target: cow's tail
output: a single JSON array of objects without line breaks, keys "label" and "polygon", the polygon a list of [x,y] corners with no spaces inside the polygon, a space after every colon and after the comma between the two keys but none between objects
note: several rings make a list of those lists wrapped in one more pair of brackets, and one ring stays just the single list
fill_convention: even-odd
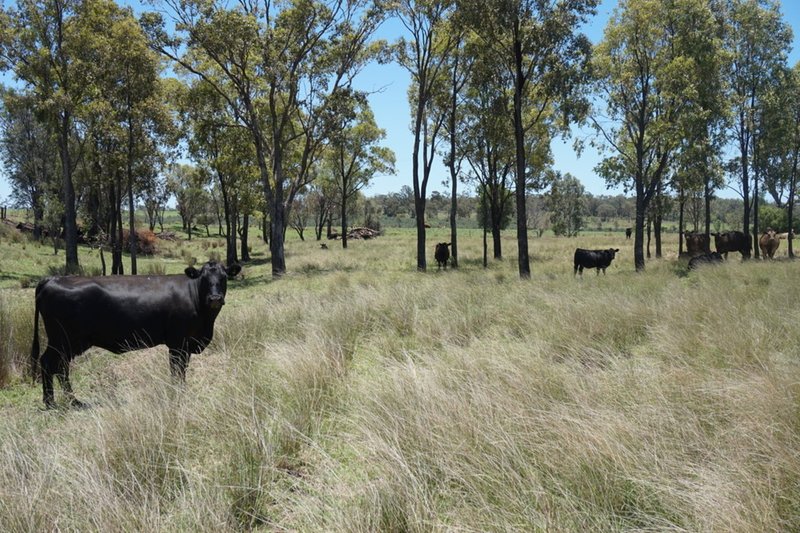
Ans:
[{"label": "cow's tail", "polygon": [[33,338],[30,356],[30,366],[31,378],[35,383],[39,364],[40,353],[39,334],[39,329],[38,325],[39,319],[39,296],[42,288],[46,282],[46,280],[41,280],[37,286],[35,292],[34,314],[33,333]]}]

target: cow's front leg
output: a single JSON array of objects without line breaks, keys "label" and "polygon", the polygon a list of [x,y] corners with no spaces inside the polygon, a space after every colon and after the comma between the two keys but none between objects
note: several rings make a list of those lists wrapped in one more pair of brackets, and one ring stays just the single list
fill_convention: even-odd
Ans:
[{"label": "cow's front leg", "polygon": [[170,348],[169,352],[170,370],[173,380],[181,383],[185,382],[186,369],[188,365],[190,354],[184,350]]}]

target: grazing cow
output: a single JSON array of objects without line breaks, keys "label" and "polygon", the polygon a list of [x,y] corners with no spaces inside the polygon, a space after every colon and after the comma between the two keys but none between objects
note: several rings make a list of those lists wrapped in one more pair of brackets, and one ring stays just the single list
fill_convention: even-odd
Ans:
[{"label": "grazing cow", "polygon": [[689,271],[695,269],[702,265],[707,264],[713,265],[714,264],[723,262],[723,258],[721,254],[717,252],[708,252],[710,253],[705,253],[692,257],[688,264]]},{"label": "grazing cow", "polygon": [[728,252],[740,252],[743,258],[749,258],[751,255],[752,243],[749,235],[747,235],[740,231],[729,231],[722,233],[712,233],[715,238],[715,244],[717,252],[724,255],[726,260],[728,257]]},{"label": "grazing cow", "polygon": [[[53,376],[58,376],[61,385],[72,406],[79,407],[84,405],[75,398],[69,379],[69,365],[71,360],[93,345],[117,354],[166,343],[168,348],[171,374],[182,382],[191,354],[202,352],[212,339],[214,322],[225,302],[227,278],[235,276],[242,269],[236,264],[225,266],[211,260],[200,268],[186,267],[185,275],[151,276],[125,276],[86,278],[73,276],[45,278],[38,283],[35,294],[34,333],[31,354],[32,370],[39,364],[43,386],[43,398],[46,408],[54,407]],[[46,350],[39,356],[38,318],[40,313],[48,336]]]},{"label": "grazing cow", "polygon": [[576,248],[574,256],[574,275],[580,272],[581,276],[584,268],[596,268],[599,275],[601,268],[605,276],[605,271],[615,257],[616,252],[620,249],[591,250]]},{"label": "grazing cow", "polygon": [[631,229],[630,227],[625,229],[626,240],[631,238],[632,232],[632,227]]},{"label": "grazing cow", "polygon": [[762,235],[759,240],[759,246],[763,258],[767,258],[772,259],[780,244],[780,240],[775,231],[772,228],[768,228]]},{"label": "grazing cow", "polygon": [[691,257],[709,252],[710,243],[709,236],[704,233],[687,232],[684,232],[687,254]]},{"label": "grazing cow", "polygon": [[438,268],[441,269],[442,267],[447,268],[447,263],[450,257],[450,252],[448,247],[452,244],[450,243],[439,243],[436,244],[434,257],[437,262]]}]

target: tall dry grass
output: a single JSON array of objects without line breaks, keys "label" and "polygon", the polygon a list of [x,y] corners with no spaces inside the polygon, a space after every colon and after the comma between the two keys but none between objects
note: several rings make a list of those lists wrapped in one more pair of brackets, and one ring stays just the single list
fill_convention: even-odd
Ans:
[{"label": "tall dry grass", "polygon": [[293,272],[272,282],[267,264],[246,268],[245,280],[231,284],[212,347],[192,360],[184,389],[170,384],[165,349],[150,349],[118,357],[94,349],[73,364],[75,391],[93,407],[84,411],[40,412],[39,389],[20,382],[0,394],[0,530],[74,530],[511,531],[515,530],[592,531],[788,531],[800,529],[800,427],[798,419],[798,264],[735,261],[689,274],[673,260],[649,263],[647,273],[635,274],[628,244],[606,276],[587,272],[582,280],[572,277],[571,254],[576,246],[599,248],[620,243],[617,235],[599,235],[581,240],[545,239],[532,241],[534,279],[518,281],[511,238],[504,243],[508,259],[481,270],[479,233],[467,234],[461,244],[463,269],[415,273],[412,235],[398,232],[371,242],[351,242],[349,250],[320,250],[315,243],[292,242],[287,261]]}]

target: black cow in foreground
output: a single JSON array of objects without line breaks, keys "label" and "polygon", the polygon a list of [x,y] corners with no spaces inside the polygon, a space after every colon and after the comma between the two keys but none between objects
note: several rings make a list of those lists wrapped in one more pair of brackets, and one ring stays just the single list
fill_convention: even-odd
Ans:
[{"label": "black cow in foreground", "polygon": [[715,244],[717,252],[724,255],[726,260],[728,257],[728,252],[740,252],[744,260],[751,257],[752,242],[749,236],[740,231],[729,231],[722,233],[712,233],[715,238]]},{"label": "black cow in foreground", "polygon": [[[239,273],[242,268],[236,264],[225,266],[211,260],[199,269],[188,267],[182,275],[153,276],[83,277],[72,276],[47,278],[40,281],[35,293],[34,333],[31,354],[32,371],[40,366],[43,389],[43,400],[47,408],[54,407],[53,376],[58,376],[63,390],[73,407],[84,405],[74,395],[69,379],[69,365],[71,360],[94,345],[117,354],[163,344],[168,346],[171,375],[183,382],[190,355],[202,352],[212,339],[214,322],[225,302],[227,279]],[[40,313],[48,336],[46,350],[39,356],[38,318]]]},{"label": "black cow in foreground", "polygon": [[449,247],[452,243],[439,243],[436,244],[434,256],[436,261],[439,269],[443,267],[446,269],[447,267],[447,263],[450,257]]},{"label": "black cow in foreground", "polygon": [[723,262],[723,257],[720,253],[716,252],[711,252],[698,255],[693,257],[689,260],[688,267],[689,270],[693,270],[697,268],[702,265],[709,265],[718,264]]},{"label": "black cow in foreground", "polygon": [[616,252],[620,249],[591,250],[576,248],[574,256],[574,275],[580,272],[581,276],[584,268],[596,268],[599,276],[601,268],[605,276],[605,271],[615,257]]}]

